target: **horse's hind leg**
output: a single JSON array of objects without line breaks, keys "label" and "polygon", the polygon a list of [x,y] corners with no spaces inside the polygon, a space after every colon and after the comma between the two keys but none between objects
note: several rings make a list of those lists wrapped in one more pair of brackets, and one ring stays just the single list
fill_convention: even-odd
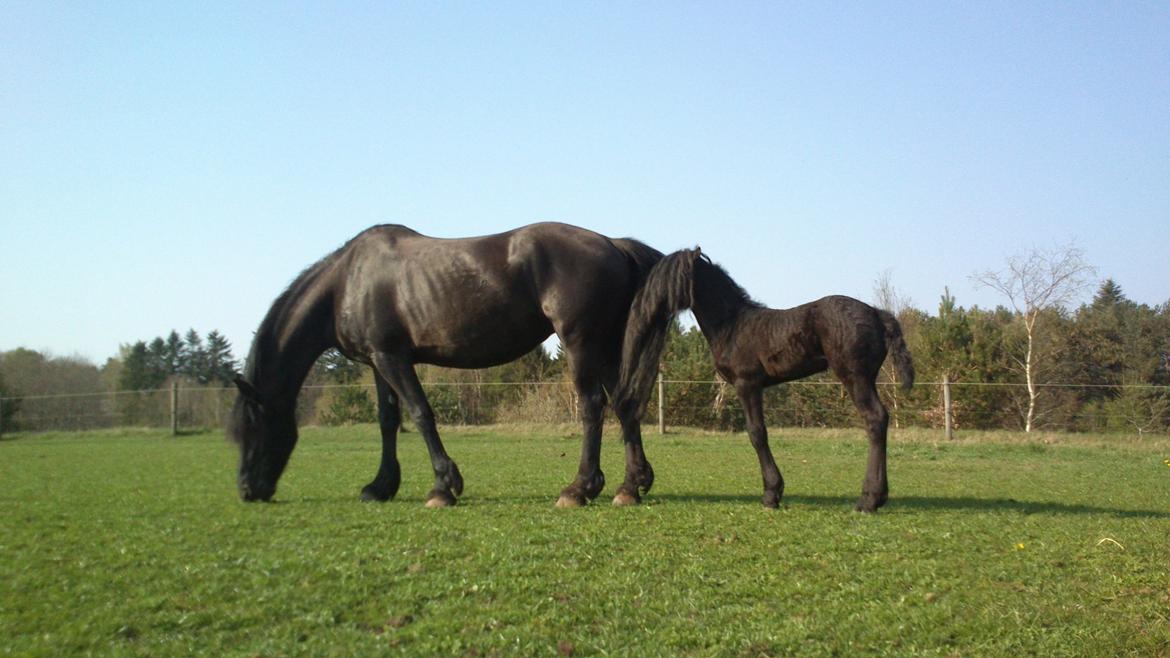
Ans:
[{"label": "horse's hind leg", "polygon": [[557,503],[557,507],[582,507],[589,500],[596,498],[604,488],[605,478],[600,466],[600,454],[602,427],[605,399],[598,368],[594,356],[579,349],[567,350],[573,372],[573,378],[579,400],[579,409],[583,424],[583,437],[582,454],[578,473],[573,482],[563,489]]},{"label": "horse's hind leg", "polygon": [[[613,500],[614,506],[624,506],[638,504],[641,500],[640,495],[649,492],[654,480],[654,472],[645,455],[642,442],[640,417],[630,409],[620,409],[615,406],[615,412],[621,424],[626,458],[626,472],[624,481],[619,487]],[[615,383],[609,383],[609,390],[614,390]],[[611,379],[616,382],[616,374]]]},{"label": "horse's hind leg", "polygon": [[398,491],[401,479],[400,468],[396,453],[396,442],[401,420],[401,413],[398,396],[382,376],[375,372],[379,419],[382,442],[382,454],[379,469],[373,481],[362,489],[361,499],[368,501],[384,501],[392,499]]},{"label": "horse's hind leg", "polygon": [[426,507],[440,507],[454,505],[457,497],[462,493],[463,482],[455,462],[447,455],[437,432],[433,411],[423,391],[412,364],[408,360],[389,353],[374,353],[372,360],[377,370],[406,406],[413,420],[426,442],[435,475],[435,485],[427,497]]},{"label": "horse's hind leg", "polygon": [[869,444],[867,468],[861,495],[855,507],[858,512],[873,512],[884,505],[888,498],[887,459],[887,432],[889,417],[887,410],[881,401],[872,379],[842,378],[865,425]]},{"label": "horse's hind leg", "polygon": [[784,491],[784,482],[769,446],[763,412],[762,389],[758,386],[737,386],[737,392],[744,410],[748,434],[753,447],[756,451],[760,465],[764,489],[762,505],[769,508],[777,508]]}]

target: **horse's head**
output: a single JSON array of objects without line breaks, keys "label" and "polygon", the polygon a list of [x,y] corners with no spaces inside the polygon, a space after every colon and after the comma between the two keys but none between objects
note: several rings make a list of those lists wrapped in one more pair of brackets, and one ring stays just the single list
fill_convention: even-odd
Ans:
[{"label": "horse's head", "polygon": [[239,496],[245,501],[269,501],[275,492],[276,484],[286,465],[297,440],[295,416],[292,409],[273,401],[263,399],[255,387],[238,374],[235,379],[239,394],[232,410],[227,429],[228,438],[239,445],[241,456],[238,477]]}]

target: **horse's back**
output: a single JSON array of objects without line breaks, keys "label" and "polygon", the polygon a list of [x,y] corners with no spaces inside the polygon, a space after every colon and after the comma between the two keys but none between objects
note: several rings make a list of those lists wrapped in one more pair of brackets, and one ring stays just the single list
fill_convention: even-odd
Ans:
[{"label": "horse's back", "polygon": [[497,234],[466,238],[433,238],[399,225],[382,225],[366,230],[347,245],[338,305],[339,336],[351,351],[360,353],[387,344],[412,351],[419,360],[447,365],[483,366],[514,359],[531,349],[554,331],[563,335],[582,330],[591,323],[612,324],[623,310],[609,298],[628,287],[629,269],[627,258],[605,236],[566,224],[540,223]]}]

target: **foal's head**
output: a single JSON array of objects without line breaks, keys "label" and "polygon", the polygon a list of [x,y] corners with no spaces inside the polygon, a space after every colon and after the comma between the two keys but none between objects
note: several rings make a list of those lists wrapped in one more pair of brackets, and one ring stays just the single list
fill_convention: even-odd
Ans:
[{"label": "foal's head", "polygon": [[294,412],[278,401],[264,399],[252,384],[238,374],[235,380],[239,393],[230,415],[227,430],[227,436],[239,446],[241,456],[237,482],[240,496],[244,501],[269,501],[275,492],[276,484],[286,465],[297,440],[297,430]]}]

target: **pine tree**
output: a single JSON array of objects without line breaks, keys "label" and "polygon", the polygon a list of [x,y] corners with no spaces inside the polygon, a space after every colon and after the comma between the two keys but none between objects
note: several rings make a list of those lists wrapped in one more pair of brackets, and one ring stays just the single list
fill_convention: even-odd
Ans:
[{"label": "pine tree", "polygon": [[2,406],[0,406],[0,436],[5,431],[11,430],[13,426],[13,419],[19,408],[20,401],[12,390],[5,384],[2,372],[0,372],[0,398],[4,398]]},{"label": "pine tree", "polygon": [[205,373],[208,382],[217,382],[226,386],[231,383],[235,375],[236,363],[232,355],[230,342],[217,331],[213,330],[207,336],[206,345],[204,349]]},{"label": "pine tree", "polygon": [[166,372],[168,376],[181,373],[183,369],[183,357],[184,345],[182,340],[177,331],[172,330],[165,341],[165,346],[163,354],[163,368]]},{"label": "pine tree", "polygon": [[160,337],[155,337],[147,347],[147,370],[150,374],[149,379],[153,381],[157,380],[157,384],[150,386],[152,388],[163,382],[170,373],[166,342]]},{"label": "pine tree", "polygon": [[1095,310],[1111,310],[1127,301],[1120,285],[1110,278],[1107,278],[1100,286],[1090,306]]},{"label": "pine tree", "polygon": [[202,339],[193,328],[188,330],[184,338],[184,343],[181,355],[180,371],[185,375],[195,379],[202,384],[208,383],[209,379],[207,370],[206,353]]}]

